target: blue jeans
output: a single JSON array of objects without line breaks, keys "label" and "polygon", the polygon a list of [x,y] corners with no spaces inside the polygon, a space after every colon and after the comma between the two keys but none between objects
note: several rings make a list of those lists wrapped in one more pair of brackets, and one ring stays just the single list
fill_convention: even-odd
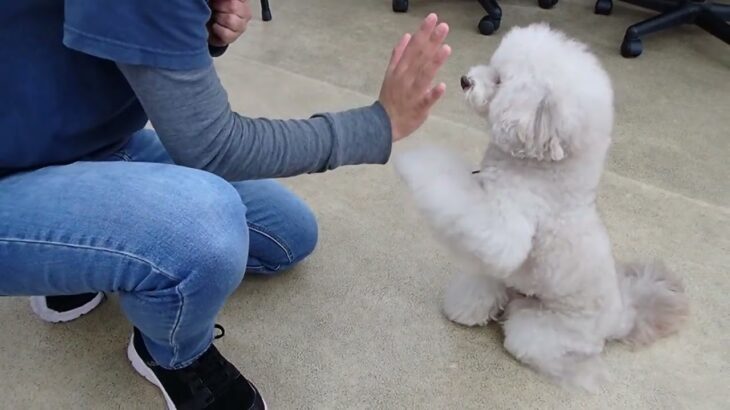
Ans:
[{"label": "blue jeans", "polygon": [[0,179],[0,294],[13,296],[74,294],[99,291],[118,292],[123,310],[133,325],[140,329],[151,355],[164,368],[179,368],[187,366],[208,348],[212,340],[214,320],[229,295],[236,289],[246,271],[265,274],[283,270],[303,259],[313,251],[317,241],[317,223],[310,209],[292,193],[276,182],[267,180],[230,183],[210,173],[174,165],[153,131],[143,130],[136,134],[125,148],[103,161],[85,161],[10,175]]}]

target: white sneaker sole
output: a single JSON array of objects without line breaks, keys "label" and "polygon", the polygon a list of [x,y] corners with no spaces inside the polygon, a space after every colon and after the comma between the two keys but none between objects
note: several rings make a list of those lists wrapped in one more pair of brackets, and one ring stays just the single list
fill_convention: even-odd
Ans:
[{"label": "white sneaker sole", "polygon": [[75,309],[64,312],[60,312],[47,308],[45,296],[34,296],[30,297],[30,303],[32,311],[43,320],[52,323],[59,323],[72,321],[88,313],[102,303],[105,297],[103,293],[100,292],[91,300],[85,304]]},{"label": "white sneaker sole", "polygon": [[134,347],[134,337],[132,334],[127,350],[127,356],[136,372],[158,388],[162,393],[166,403],[168,410],[176,410],[176,407],[163,387],[161,383],[154,373],[142,360]]},{"label": "white sneaker sole", "polygon": [[[152,370],[145,364],[136,351],[134,347],[134,337],[132,334],[127,350],[127,354],[128,358],[136,372],[158,388],[161,392],[165,400],[168,410],[178,410],[163,387],[161,383]],[[264,410],[268,410],[267,403],[262,399],[264,402]]]}]

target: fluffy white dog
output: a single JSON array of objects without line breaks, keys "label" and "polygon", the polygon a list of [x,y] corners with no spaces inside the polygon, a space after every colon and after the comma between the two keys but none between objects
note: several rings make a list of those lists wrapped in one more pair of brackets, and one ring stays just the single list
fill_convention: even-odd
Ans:
[{"label": "fluffy white dog", "polygon": [[449,319],[467,326],[483,325],[492,320],[502,321],[505,334],[504,347],[520,361],[563,383],[594,391],[608,375],[599,357],[607,340],[618,340],[635,345],[645,345],[677,331],[688,314],[688,304],[681,282],[660,263],[619,265],[613,259],[609,238],[596,208],[596,192],[611,139],[613,116],[613,94],[609,77],[586,46],[541,23],[509,31],[487,65],[474,67],[461,80],[468,104],[487,119],[492,134],[479,173],[473,175],[463,159],[443,149],[423,148],[402,154],[396,161],[396,168],[409,187],[416,202],[438,234],[456,252],[463,264],[463,272],[455,278],[445,295],[444,312]]}]

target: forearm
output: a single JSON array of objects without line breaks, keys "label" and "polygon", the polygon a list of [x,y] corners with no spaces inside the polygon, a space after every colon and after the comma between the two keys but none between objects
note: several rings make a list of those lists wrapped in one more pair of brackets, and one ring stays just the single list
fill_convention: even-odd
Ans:
[{"label": "forearm", "polygon": [[204,69],[185,71],[162,70],[148,67],[118,64],[140,100],[151,122],[174,161],[181,165],[207,170],[230,180],[283,177],[329,170],[345,165],[388,162],[392,143],[390,122],[385,112],[379,104],[344,112],[318,115],[305,120],[276,120],[247,118],[232,112],[226,94],[212,66]]}]

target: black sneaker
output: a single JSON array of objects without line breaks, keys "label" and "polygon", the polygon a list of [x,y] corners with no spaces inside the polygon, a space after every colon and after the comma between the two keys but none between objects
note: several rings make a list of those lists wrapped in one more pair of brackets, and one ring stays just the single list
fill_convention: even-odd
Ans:
[{"label": "black sneaker", "polygon": [[55,323],[72,321],[88,313],[102,303],[105,298],[104,292],[88,293],[74,295],[52,296],[34,296],[30,298],[31,309],[44,321]]},{"label": "black sneaker", "polygon": [[213,345],[199,358],[188,367],[176,370],[170,370],[160,367],[150,356],[139,331],[135,327],[127,351],[128,357],[137,372],[161,390],[169,410],[267,410],[266,404],[255,386],[241,375],[237,369],[221,355]]}]

